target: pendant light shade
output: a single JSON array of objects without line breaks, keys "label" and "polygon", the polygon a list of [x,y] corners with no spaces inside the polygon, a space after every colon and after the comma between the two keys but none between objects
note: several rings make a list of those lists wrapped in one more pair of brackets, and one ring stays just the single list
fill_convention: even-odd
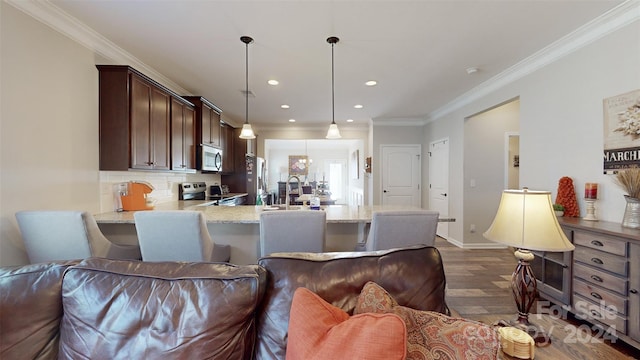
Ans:
[{"label": "pendant light shade", "polygon": [[249,104],[248,106],[249,98],[248,71],[248,45],[253,42],[252,38],[248,36],[243,36],[239,39],[245,44],[246,64],[246,76],[245,107],[246,112],[245,115],[245,122],[243,125],[239,138],[244,139],[255,139],[255,135],[251,126],[249,123]]},{"label": "pendant light shade", "polygon": [[331,44],[331,61],[332,67],[331,71],[332,81],[332,121],[326,136],[327,139],[337,139],[341,138],[341,136],[337,125],[335,122],[335,93],[334,88],[335,90],[334,77],[334,46],[340,39],[336,37],[327,37],[327,42]]}]

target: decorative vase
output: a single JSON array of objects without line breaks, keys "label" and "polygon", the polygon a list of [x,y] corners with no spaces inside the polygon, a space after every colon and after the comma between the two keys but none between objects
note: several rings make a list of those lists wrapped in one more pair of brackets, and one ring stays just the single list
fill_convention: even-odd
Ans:
[{"label": "decorative vase", "polygon": [[631,197],[627,195],[624,195],[626,201],[626,205],[622,223],[622,227],[635,228],[640,228],[640,199]]}]

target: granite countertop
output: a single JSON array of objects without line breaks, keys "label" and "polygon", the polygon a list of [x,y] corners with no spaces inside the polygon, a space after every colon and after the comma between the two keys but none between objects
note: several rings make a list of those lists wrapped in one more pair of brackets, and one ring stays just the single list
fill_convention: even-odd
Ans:
[{"label": "granite countertop", "polygon": [[[258,224],[261,211],[267,211],[271,207],[265,206],[253,206],[249,205],[233,206],[207,206],[213,201],[174,201],[155,205],[155,210],[194,210],[204,212],[207,222],[208,223],[245,224]],[[396,206],[359,206],[337,205],[322,206],[322,211],[326,211],[328,223],[366,223],[370,222],[374,211],[388,210],[416,210],[416,207]],[[126,223],[134,224],[134,220],[133,215],[135,211],[126,211],[122,212],[108,212],[94,215],[97,222],[105,224]],[[455,219],[442,216],[440,221],[447,222],[455,221]],[[291,206],[292,209],[299,209],[301,206]]]}]

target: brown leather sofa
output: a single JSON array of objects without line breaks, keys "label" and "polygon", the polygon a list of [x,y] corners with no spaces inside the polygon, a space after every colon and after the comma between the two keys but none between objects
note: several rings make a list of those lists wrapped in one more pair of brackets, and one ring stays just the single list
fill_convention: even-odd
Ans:
[{"label": "brown leather sofa", "polygon": [[240,266],[220,263],[142,262],[93,258],[82,261],[55,262],[0,269],[0,359],[11,359],[285,359],[290,306],[295,288],[306,287],[334,305],[352,314],[359,293],[367,281],[374,281],[382,286],[402,305],[417,309],[448,313],[445,301],[445,277],[439,252],[435,248],[424,246],[374,252],[310,254],[306,253],[276,254],[260,259],[257,265]]}]

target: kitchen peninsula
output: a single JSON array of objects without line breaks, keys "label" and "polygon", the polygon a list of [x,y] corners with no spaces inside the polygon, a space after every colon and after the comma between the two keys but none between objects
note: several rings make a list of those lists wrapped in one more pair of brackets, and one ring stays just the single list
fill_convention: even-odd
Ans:
[{"label": "kitchen peninsula", "polygon": [[[210,202],[176,201],[156,205],[155,210],[191,210],[202,211],[205,215],[209,232],[216,243],[231,245],[231,262],[237,264],[252,264],[257,263],[259,243],[259,220],[261,211],[267,211],[268,207],[258,206],[207,206]],[[330,205],[323,208],[327,215],[327,232],[326,251],[354,251],[357,242],[364,241],[374,211],[389,210],[403,210],[418,209],[414,207],[388,206],[362,206]],[[109,212],[95,215],[95,219],[105,236],[116,243],[133,244],[137,243],[133,212]],[[291,231],[299,232],[300,236],[304,236],[304,229],[298,228],[295,224],[291,224]],[[456,221],[441,214],[440,221],[445,222]]]}]

